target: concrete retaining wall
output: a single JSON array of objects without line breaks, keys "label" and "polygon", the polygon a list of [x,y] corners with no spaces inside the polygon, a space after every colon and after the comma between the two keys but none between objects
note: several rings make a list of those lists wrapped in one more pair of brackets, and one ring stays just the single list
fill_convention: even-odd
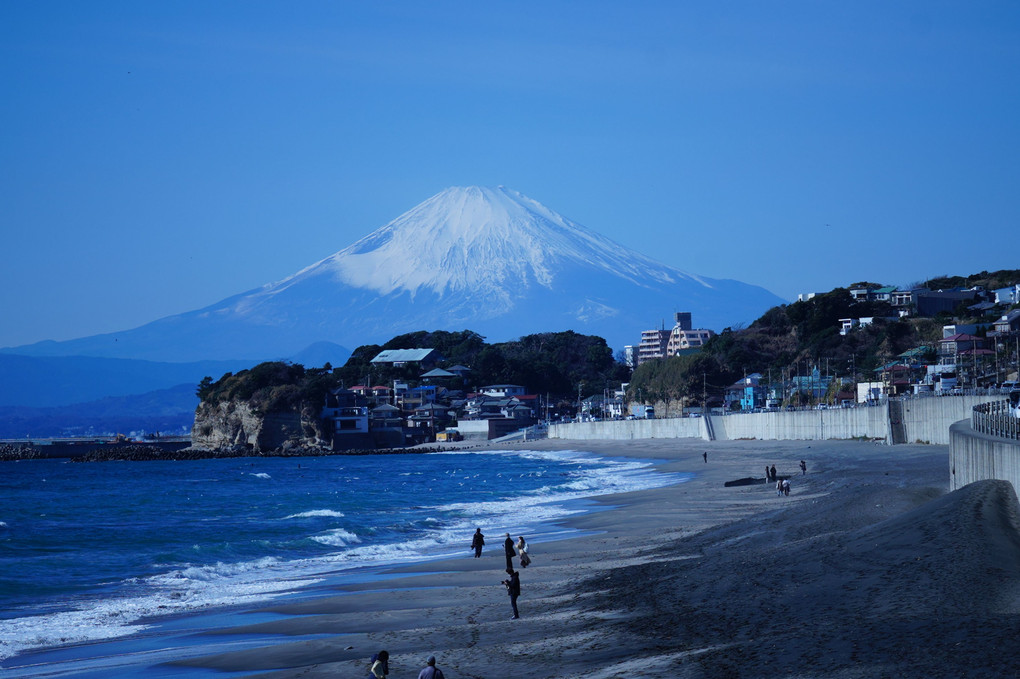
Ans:
[{"label": "concrete retaining wall", "polygon": [[456,429],[461,432],[465,440],[488,440],[489,436],[489,425],[487,420],[459,420]]},{"label": "concrete retaining wall", "polygon": [[740,414],[712,418],[717,440],[759,439],[764,440],[814,440],[863,438],[888,440],[888,410],[883,406],[841,409]]},{"label": "concrete retaining wall", "polygon": [[946,445],[950,443],[949,431],[951,426],[958,421],[970,418],[973,407],[979,404],[998,400],[1002,400],[1003,396],[952,396],[903,400],[902,416],[907,436],[906,443],[925,443]]},{"label": "concrete retaining wall", "polygon": [[[890,443],[924,443],[945,445],[950,443],[949,428],[955,422],[969,417],[974,405],[1002,398],[995,396],[948,396],[902,400],[895,403],[876,406],[839,409],[738,414],[710,417],[716,440],[756,439],[761,440],[814,440],[863,438],[883,440]],[[598,439],[620,440],[648,438],[710,438],[704,418],[669,418],[656,420],[636,420],[555,424],[549,427],[549,437],[575,440]]]},{"label": "concrete retaining wall", "polygon": [[611,421],[550,424],[548,437],[574,440],[615,440],[661,438],[707,438],[703,418],[668,418],[664,419]]},{"label": "concrete retaining wall", "polygon": [[989,479],[1009,480],[1015,490],[1020,489],[1020,442],[979,433],[973,430],[969,418],[953,424],[950,428],[950,489],[955,490],[975,481]]}]

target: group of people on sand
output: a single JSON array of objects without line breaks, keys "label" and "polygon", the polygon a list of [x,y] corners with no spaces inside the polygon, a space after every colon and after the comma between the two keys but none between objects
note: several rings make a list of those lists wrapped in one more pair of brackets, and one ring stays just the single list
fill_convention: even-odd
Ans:
[{"label": "group of people on sand", "polygon": [[[531,564],[531,558],[528,552],[528,544],[523,536],[519,536],[515,545],[510,533],[505,533],[504,552],[506,563],[505,571],[508,577],[502,581],[510,598],[512,610],[511,620],[520,618],[517,604],[517,600],[521,592],[519,572],[514,569],[513,559],[518,556],[522,570]],[[484,542],[484,536],[478,527],[472,539],[471,548],[474,552],[475,558],[480,558]]]},{"label": "group of people on sand", "polygon": [[[369,672],[366,679],[385,679],[389,672],[388,660],[389,656],[387,650],[383,650],[372,656],[370,663]],[[436,659],[434,655],[428,657],[425,667],[419,672],[418,679],[445,679],[443,672],[436,665]]]},{"label": "group of people on sand", "polygon": [[[775,465],[770,466],[766,466],[765,471],[766,482],[776,482],[776,487],[777,495],[782,496],[789,496],[790,492],[790,482],[788,477],[780,478],[778,477]],[[803,476],[806,474],[806,462],[802,460],[798,463]]]},{"label": "group of people on sand", "polygon": [[776,482],[777,495],[782,496],[789,496],[790,490],[790,484],[789,479],[781,479]]},{"label": "group of people on sand", "polygon": [[[506,558],[506,572],[509,577],[501,582],[506,587],[511,603],[513,614],[511,619],[519,619],[517,600],[521,592],[519,572],[513,569],[513,557],[519,557],[520,565],[522,569],[527,567],[532,561],[528,553],[528,544],[524,537],[520,535],[516,545],[508,532],[504,543],[504,550]],[[371,657],[368,679],[385,679],[389,672],[388,660],[389,656],[387,651],[383,650]],[[436,665],[436,656],[429,656],[425,666],[418,675],[418,679],[445,679],[443,672]],[[472,538],[471,547],[475,558],[480,558],[485,542],[481,529],[478,528]]]}]

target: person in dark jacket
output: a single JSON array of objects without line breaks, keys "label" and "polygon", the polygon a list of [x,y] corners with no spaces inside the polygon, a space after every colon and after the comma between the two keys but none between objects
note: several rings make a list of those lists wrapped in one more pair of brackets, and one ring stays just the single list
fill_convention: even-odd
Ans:
[{"label": "person in dark jacket", "polygon": [[519,573],[508,567],[507,571],[511,576],[502,582],[506,587],[511,600],[513,614],[511,619],[519,619],[519,614],[517,604],[517,599],[521,592]]},{"label": "person in dark jacket", "polygon": [[513,570],[513,565],[512,560],[517,554],[515,549],[514,542],[509,533],[506,533],[506,537],[504,543],[506,562],[506,571],[510,574]]},{"label": "person in dark jacket", "polygon": [[472,540],[471,547],[475,552],[475,558],[479,558],[481,555],[482,549],[484,545],[484,536],[481,532],[480,528],[477,528]]}]

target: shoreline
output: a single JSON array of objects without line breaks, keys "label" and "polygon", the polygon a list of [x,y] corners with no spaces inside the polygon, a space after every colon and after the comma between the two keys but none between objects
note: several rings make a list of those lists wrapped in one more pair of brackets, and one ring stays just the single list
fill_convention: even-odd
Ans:
[{"label": "shoreline", "polygon": [[[130,619],[135,630],[103,636],[85,634],[63,640],[61,627],[69,632],[80,624],[74,618],[74,609],[70,609],[61,625],[57,626],[48,618],[36,625],[35,629],[52,632],[53,643],[24,648],[9,654],[0,665],[14,676],[33,676],[29,668],[60,667],[65,672],[73,666],[86,668],[102,664],[104,658],[137,656],[138,672],[146,663],[145,657],[150,657],[149,663],[160,663],[211,654],[225,648],[227,644],[216,641],[219,628],[242,625],[253,619],[265,619],[245,612],[282,603],[291,603],[330,594],[332,585],[363,581],[380,582],[400,576],[388,570],[411,564],[426,564],[416,570],[431,568],[430,564],[446,557],[455,558],[468,551],[466,545],[461,549],[462,530],[447,531],[435,539],[403,551],[390,549],[390,558],[373,552],[360,559],[347,559],[333,563],[325,558],[320,571],[303,562],[300,580],[311,580],[307,583],[295,581],[295,571],[286,572],[275,566],[270,572],[255,568],[257,578],[264,582],[271,580],[280,582],[280,595],[270,594],[262,601],[222,599],[208,607],[194,606],[172,612],[174,606],[148,606],[152,613]],[[635,464],[629,461],[588,463],[585,459],[595,460],[595,456],[584,453],[526,455],[520,459],[515,451],[489,446],[495,459],[502,459],[501,467],[535,464],[534,459],[576,461],[581,469],[589,470],[577,477],[572,464],[561,465],[557,476],[543,480],[528,472],[531,485],[522,485],[521,490],[548,485],[556,489],[553,495],[539,491],[538,501],[523,500],[535,490],[526,490],[525,496],[515,493],[500,502],[501,510],[463,505],[464,494],[439,495],[438,516],[449,514],[448,521],[458,524],[473,515],[487,517],[482,525],[492,525],[490,520],[501,521],[500,516],[515,514],[522,523],[518,526],[530,535],[532,542],[562,537],[565,530],[558,521],[573,512],[599,510],[584,493],[645,487],[668,482],[648,463]],[[464,465],[489,465],[485,457],[469,456],[474,462],[457,462],[457,454],[431,459],[420,456],[412,468],[424,467],[440,469]],[[131,600],[124,605],[112,604],[111,615],[118,621],[118,610],[127,611],[124,619],[143,608]],[[152,664],[148,671],[131,676],[180,676],[167,672],[160,664]],[[443,452],[456,453],[473,452],[462,444]],[[276,477],[281,467],[261,469]],[[12,645],[3,649],[10,652],[17,637],[13,633],[8,639]],[[579,479],[577,486],[564,484],[575,477]],[[441,505],[444,501],[456,503],[444,510]],[[247,642],[238,641],[233,648],[243,648]],[[550,505],[540,506],[544,499],[554,500]],[[12,631],[32,629],[24,625]],[[246,466],[243,476],[252,476]],[[272,643],[263,637],[260,645]],[[433,452],[430,447],[416,452]],[[289,592],[288,581],[296,588]],[[200,676],[213,676],[209,670]],[[102,469],[94,472],[102,477]],[[425,543],[434,545],[426,550]]]},{"label": "shoreline", "polygon": [[[536,677],[746,677],[773,675],[792,678],[1011,676],[1020,665],[1008,652],[1020,631],[1020,505],[1008,482],[980,482],[950,494],[947,446],[888,446],[862,441],[704,441],[692,439],[642,439],[621,442],[548,440],[492,445],[493,450],[575,450],[600,456],[653,461],[657,472],[694,474],[676,485],[583,499],[587,511],[555,521],[569,537],[530,543],[533,564],[522,572],[521,620],[510,620],[501,543],[504,527],[481,526],[491,542],[479,560],[466,555],[384,566],[360,579],[337,578],[269,604],[184,616],[150,639],[143,635],[84,657],[98,659],[82,676],[208,677],[229,675],[268,679],[364,676],[371,654],[388,649],[392,679],[415,676],[432,653],[448,678]],[[764,475],[764,466],[773,464],[794,483],[790,497],[779,497],[769,484],[726,486],[727,481]],[[78,657],[74,647],[45,654],[52,659]],[[141,665],[127,659],[148,654],[151,662]],[[807,461],[807,475],[800,475],[799,460]],[[19,669],[11,676],[34,676]]]},{"label": "shoreline", "polygon": [[[511,609],[502,585],[503,556],[487,551],[481,560],[467,557],[394,567],[382,590],[376,582],[338,586],[334,595],[261,610],[287,616],[271,622],[220,630],[216,634],[272,634],[280,640],[268,646],[183,661],[182,665],[276,679],[364,675],[369,656],[383,648],[390,652],[391,677],[415,676],[431,653],[448,677],[688,677],[763,676],[859,678],[877,676],[1005,676],[1020,664],[1004,653],[1020,630],[1020,569],[1020,510],[1010,484],[985,481],[949,495],[946,446],[908,445],[895,447],[857,442],[712,442],[658,439],[623,442],[534,441],[500,448],[586,450],[599,455],[657,460],[660,471],[695,472],[694,479],[669,487],[593,498],[604,509],[565,519],[562,524],[586,533],[581,537],[531,545],[532,565],[522,571],[521,620],[507,620]],[[725,481],[752,476],[772,462],[794,482],[790,497],[779,497],[765,485],[724,487]],[[796,466],[806,459],[807,476]]]}]

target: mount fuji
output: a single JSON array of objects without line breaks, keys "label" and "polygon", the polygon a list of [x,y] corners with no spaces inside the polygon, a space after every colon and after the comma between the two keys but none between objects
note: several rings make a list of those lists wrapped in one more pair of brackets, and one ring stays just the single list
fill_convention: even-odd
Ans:
[{"label": "mount fuji", "polygon": [[455,187],[444,190],[351,245],[282,280],[233,296],[203,309],[167,317],[130,330],[60,342],[45,342],[9,349],[3,352],[39,356],[79,355],[177,362],[205,360],[264,359],[292,356],[318,341],[350,346],[384,342],[397,334],[417,330],[474,330],[494,342],[538,332],[569,330],[602,336],[614,348],[638,343],[641,331],[670,320],[674,311],[692,311],[695,326],[716,329],[750,321],[783,300],[761,287],[686,273],[626,248],[562,216],[534,200],[506,188]]}]

